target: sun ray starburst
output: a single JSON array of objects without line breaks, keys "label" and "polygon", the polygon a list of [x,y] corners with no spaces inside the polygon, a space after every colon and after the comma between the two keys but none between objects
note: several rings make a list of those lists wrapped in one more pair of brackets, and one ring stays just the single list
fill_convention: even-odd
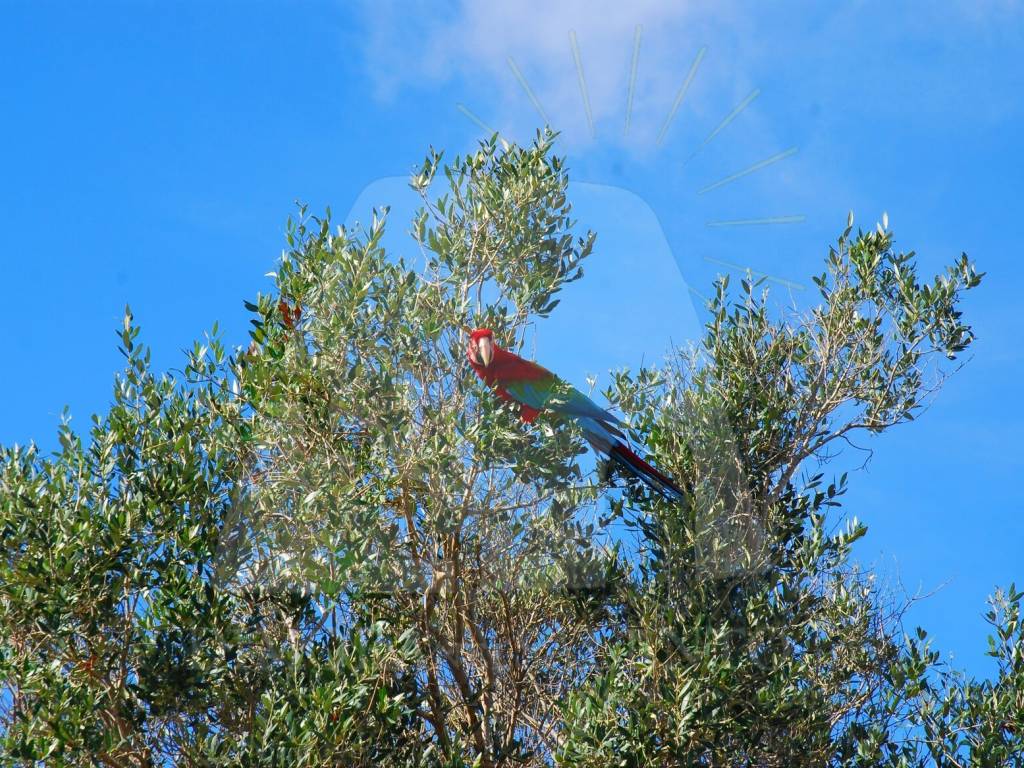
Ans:
[{"label": "sun ray starburst", "polygon": [[[701,46],[695,55],[655,139],[656,145],[661,146],[665,141],[676,117],[701,67],[707,52],[707,46]],[[583,64],[579,36],[572,28],[568,33],[570,47],[590,138],[597,138],[593,106]],[[799,150],[793,146],[702,186],[695,191],[698,196],[702,196],[793,156]],[[638,75],[643,26],[637,23],[634,31],[624,118],[623,136],[628,136],[631,127]],[[776,216],[706,220],[705,225],[711,228],[721,228],[797,224],[804,222],[806,218],[802,213]],[[761,90],[755,87],[714,126],[683,164],[688,163],[715,139],[759,97]],[[506,61],[514,77],[545,124],[551,126],[548,115],[535,91],[514,59],[508,55]],[[736,264],[705,257],[709,261],[734,269],[747,271],[791,288],[804,289],[802,285],[766,273],[754,271]],[[489,136],[497,133],[493,128],[463,103],[457,103],[456,108]],[[701,294],[690,287],[691,293],[703,300],[707,299]]]},{"label": "sun ray starburst", "polygon": [[569,34],[572,51],[577,72],[578,80],[591,137],[595,138],[595,132],[594,123],[582,62],[578,43],[575,31],[571,29]]},{"label": "sun ray starburst", "polygon": [[722,260],[713,258],[705,255],[703,260],[733,269],[748,272],[753,276],[762,277],[766,279],[782,285],[790,289],[804,290],[806,286],[796,282],[783,279],[768,273],[756,271],[748,267]]},{"label": "sun ray starburst", "polygon": [[707,50],[705,46],[700,49],[692,63],[687,75],[676,96],[669,113],[664,122],[656,140],[658,147],[662,144],[672,122],[695,76]]},{"label": "sun ray starburst", "polygon": [[786,215],[782,216],[725,220],[712,220],[706,222],[706,226],[711,227],[756,226],[761,225],[790,224],[802,223],[807,218],[803,215]]},{"label": "sun ray starburst", "polygon": [[726,185],[731,182],[762,169],[791,156],[797,152],[797,147],[791,147],[743,169],[720,180],[706,186],[698,190],[697,194],[702,195]]},{"label": "sun ray starburst", "polygon": [[508,56],[507,62],[513,73],[521,86],[533,104],[535,108],[546,125],[551,124],[540,101],[528,83],[523,74],[512,57]]},{"label": "sun ray starburst", "polygon": [[635,26],[633,50],[629,81],[624,129],[624,136],[628,135],[634,97],[642,30],[642,25]]},{"label": "sun ray starburst", "polygon": [[691,160],[716,137],[742,112],[755,100],[760,93],[760,89],[756,88],[746,97],[729,113],[725,116],[707,136],[697,148],[687,159],[684,163]]}]

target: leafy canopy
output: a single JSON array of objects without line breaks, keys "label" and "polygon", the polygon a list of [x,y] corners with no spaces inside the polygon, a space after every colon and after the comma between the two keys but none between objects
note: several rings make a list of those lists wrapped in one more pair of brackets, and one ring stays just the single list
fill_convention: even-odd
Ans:
[{"label": "leafy canopy", "polygon": [[880,766],[1010,765],[1021,759],[1022,663],[1019,591],[998,592],[990,616],[998,676],[974,681],[942,665],[923,631],[903,635],[901,602],[851,561],[851,545],[867,531],[855,518],[835,526],[848,476],[825,478],[826,464],[857,433],[881,433],[915,417],[974,338],[958,304],[981,279],[964,255],[934,280],[919,279],[913,253],[897,252],[887,226],[854,235],[851,221],[825,259],[817,304],[801,315],[775,308],[760,285],[745,279],[734,297],[725,278],[715,286],[705,337],[693,351],[671,353],[664,365],[617,372],[607,394],[658,464],[687,488],[687,503],[676,505],[577,461],[585,447],[573,427],[546,416],[528,426],[478,382],[464,361],[465,329],[487,324],[507,347],[520,350],[526,328],[557,310],[559,290],[581,277],[596,240],[572,220],[564,162],[553,154],[554,135],[541,133],[530,147],[490,141],[447,164],[432,150],[410,181],[423,203],[411,226],[413,258],[385,252],[386,210],[350,231],[300,210],[270,291],[248,303],[253,325],[249,347],[230,352],[216,330],[192,348],[183,377],[154,373],[130,311],[119,334],[127,365],[114,384],[112,407],[82,436],[64,423],[54,455],[15,445],[0,452],[0,753],[10,765],[429,766],[593,765]]}]

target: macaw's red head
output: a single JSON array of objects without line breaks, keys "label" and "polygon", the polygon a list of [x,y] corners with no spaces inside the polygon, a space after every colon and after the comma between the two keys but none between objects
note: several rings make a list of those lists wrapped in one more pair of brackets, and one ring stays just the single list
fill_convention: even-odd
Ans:
[{"label": "macaw's red head", "polygon": [[494,353],[493,332],[489,329],[480,328],[472,331],[467,350],[467,355],[472,365],[486,368],[489,366],[493,358]]}]

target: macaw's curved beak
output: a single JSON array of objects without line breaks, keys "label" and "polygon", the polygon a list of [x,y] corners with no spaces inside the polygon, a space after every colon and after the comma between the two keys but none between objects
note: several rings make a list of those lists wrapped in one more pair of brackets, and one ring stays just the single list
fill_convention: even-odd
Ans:
[{"label": "macaw's curved beak", "polygon": [[478,356],[481,363],[485,368],[489,366],[493,358],[493,349],[492,340],[486,336],[479,339],[478,344]]}]

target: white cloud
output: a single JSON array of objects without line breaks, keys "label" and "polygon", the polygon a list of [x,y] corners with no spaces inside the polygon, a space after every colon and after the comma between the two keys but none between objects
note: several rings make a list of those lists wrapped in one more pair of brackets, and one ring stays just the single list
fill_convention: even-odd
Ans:
[{"label": "white cloud", "polygon": [[[461,99],[489,125],[523,142],[542,121],[507,62],[514,59],[554,127],[564,131],[563,146],[590,138],[570,40],[575,31],[598,137],[608,142],[623,136],[636,26],[642,27],[629,145],[650,146],[661,129],[697,51],[707,44],[708,51],[677,118],[711,126],[774,71],[776,86],[841,93],[873,81],[877,93],[891,96],[886,109],[913,117],[933,105],[949,113],[945,92],[957,88],[975,109],[1002,115],[1006,99],[985,90],[992,68],[985,51],[1021,42],[1020,0],[958,0],[924,14],[870,0],[834,7],[803,3],[762,6],[740,5],[733,0],[676,2],[664,0],[519,0],[500,2],[458,0],[445,6],[424,0],[361,0],[367,65],[380,98],[394,98],[404,89],[431,89],[458,79]],[[745,114],[751,133],[771,131],[757,101]],[[938,88],[933,52],[949,67]]]},{"label": "white cloud", "polygon": [[[491,103],[469,106],[496,130],[516,132],[531,131],[541,120],[508,61],[513,59],[554,127],[564,131],[568,140],[590,135],[570,39],[575,32],[596,131],[603,136],[623,135],[636,29],[642,27],[630,129],[635,139],[655,139],[698,52],[710,39],[714,22],[715,51],[710,49],[686,97],[686,109],[700,111],[708,88],[725,89],[724,99],[735,103],[750,90],[750,84],[733,64],[754,39],[743,14],[732,12],[730,3],[639,1],[632,3],[574,0],[555,3],[530,0],[500,3],[462,2],[442,13],[424,3],[391,2],[366,6],[368,64],[381,98],[393,98],[401,88],[433,85],[457,77],[467,82],[468,92],[489,95]],[[713,118],[719,117],[720,99],[716,99]]]}]

